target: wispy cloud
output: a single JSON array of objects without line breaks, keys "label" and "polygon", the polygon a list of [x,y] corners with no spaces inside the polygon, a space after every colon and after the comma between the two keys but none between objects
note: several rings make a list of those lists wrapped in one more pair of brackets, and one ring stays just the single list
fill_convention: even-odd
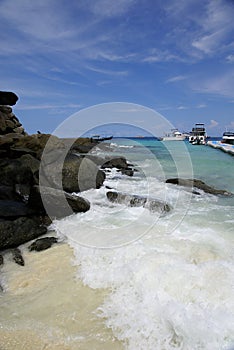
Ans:
[{"label": "wispy cloud", "polygon": [[211,0],[206,3],[204,15],[197,19],[197,23],[200,27],[200,32],[197,33],[197,38],[193,39],[192,46],[207,54],[214,52],[216,49],[221,50],[227,43],[230,39],[229,35],[230,35],[234,28],[233,18],[234,12],[234,8],[233,3],[221,0]]},{"label": "wispy cloud", "polygon": [[224,73],[209,77],[202,77],[201,76],[199,80],[194,80],[191,84],[192,89],[197,92],[202,93],[206,93],[218,95],[227,97],[234,98],[234,70],[232,70]]},{"label": "wispy cloud", "polygon": [[214,128],[218,126],[220,124],[215,120],[211,119],[210,121],[210,125],[209,123],[208,128]]},{"label": "wispy cloud", "polygon": [[23,105],[17,106],[17,110],[43,110],[60,109],[66,109],[81,108],[81,105],[79,104],[64,104],[66,105],[60,104],[62,105],[56,104],[44,104],[36,105],[30,104],[32,105]]},{"label": "wispy cloud", "polygon": [[102,0],[97,0],[94,2],[91,0],[86,0],[86,4],[91,12],[92,12],[96,15],[103,17],[113,17],[120,16],[126,13],[137,1],[135,0],[120,0],[116,1]]},{"label": "wispy cloud", "polygon": [[234,54],[231,54],[227,56],[226,59],[229,63],[234,63]]},{"label": "wispy cloud", "polygon": [[196,108],[201,109],[202,108],[206,108],[207,106],[207,105],[203,103],[198,105],[197,104]]},{"label": "wispy cloud", "polygon": [[179,110],[183,110],[188,109],[188,107],[181,105],[176,108]]},{"label": "wispy cloud", "polygon": [[172,83],[180,81],[187,79],[187,76],[183,75],[177,75],[179,76],[175,76],[170,78],[165,81],[168,83]]},{"label": "wispy cloud", "polygon": [[115,76],[127,76],[129,74],[128,71],[111,70],[105,69],[100,68],[92,66],[86,66],[86,69],[90,70],[94,72],[106,75]]}]

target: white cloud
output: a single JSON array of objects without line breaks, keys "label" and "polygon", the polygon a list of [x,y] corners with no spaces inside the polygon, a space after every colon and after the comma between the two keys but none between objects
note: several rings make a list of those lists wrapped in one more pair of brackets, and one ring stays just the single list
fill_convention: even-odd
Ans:
[{"label": "white cloud", "polygon": [[191,85],[192,89],[197,92],[202,93],[206,93],[218,95],[227,97],[234,98],[234,70],[230,71],[228,71],[225,73],[206,78],[204,78],[200,77],[200,79],[192,82]]},{"label": "white cloud", "polygon": [[188,107],[181,105],[182,106],[178,106],[177,109],[179,110],[183,110],[188,109]]},{"label": "white cloud", "polygon": [[181,75],[177,75],[179,76],[175,76],[170,78],[166,80],[166,82],[170,82],[171,83],[184,80],[187,79],[187,76]]},{"label": "white cloud", "polygon": [[90,70],[94,72],[103,74],[107,75],[116,76],[126,76],[128,75],[128,71],[109,70],[95,67],[91,66],[86,66],[86,69]]},{"label": "white cloud", "polygon": [[203,103],[196,106],[198,107],[195,107],[200,109],[201,108],[206,108],[207,106],[207,105]]},{"label": "white cloud", "polygon": [[234,28],[233,15],[234,17],[234,8],[232,4],[221,0],[209,0],[206,5],[204,14],[197,18],[197,23],[200,27],[200,32],[197,33],[196,37],[192,42],[192,46],[196,48],[206,54],[212,53],[217,49],[220,51],[225,45],[227,41],[230,41],[232,37],[229,36]]},{"label": "white cloud", "polygon": [[209,128],[214,128],[218,126],[220,124],[218,122],[212,119],[211,118],[210,123],[208,127]]},{"label": "white cloud", "polygon": [[205,53],[211,53],[217,46],[217,44],[221,42],[223,37],[223,30],[220,30],[216,32],[208,35],[205,35],[199,39],[192,42],[192,46],[204,52]]},{"label": "white cloud", "polygon": [[43,104],[35,105],[37,104],[33,104],[29,105],[22,105],[17,107],[17,110],[42,110],[59,109],[66,109],[81,108],[81,105],[79,104],[65,104],[67,105],[61,104],[62,105],[54,104]]},{"label": "white cloud", "polygon": [[234,54],[231,54],[227,56],[226,59],[229,63],[234,63]]}]

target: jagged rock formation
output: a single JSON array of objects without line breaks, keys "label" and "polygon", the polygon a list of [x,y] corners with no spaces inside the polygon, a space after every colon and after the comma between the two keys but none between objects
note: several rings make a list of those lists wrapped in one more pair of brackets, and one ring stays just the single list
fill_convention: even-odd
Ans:
[{"label": "jagged rock formation", "polygon": [[12,108],[8,106],[1,105],[1,102],[0,105],[0,133],[1,135],[6,134],[11,134],[25,135],[25,131],[18,119],[12,111]]},{"label": "jagged rock formation", "polygon": [[[70,215],[74,212],[84,212],[90,209],[90,203],[81,197],[75,196],[70,193],[84,190],[101,187],[105,179],[105,174],[96,163],[81,156],[74,155],[80,150],[84,154],[98,143],[86,138],[74,140],[72,147],[67,149],[67,140],[48,134],[39,133],[32,135],[27,134],[9,105],[14,105],[19,98],[13,93],[7,92],[0,92],[0,165],[1,169],[0,176],[0,249],[15,248],[19,245],[47,233],[47,227],[51,222],[51,218],[59,218]],[[62,184],[57,182],[58,166],[63,178]],[[44,187],[41,185],[39,177],[42,173]],[[44,155],[46,145],[46,158]],[[65,159],[63,153],[67,153]]]}]

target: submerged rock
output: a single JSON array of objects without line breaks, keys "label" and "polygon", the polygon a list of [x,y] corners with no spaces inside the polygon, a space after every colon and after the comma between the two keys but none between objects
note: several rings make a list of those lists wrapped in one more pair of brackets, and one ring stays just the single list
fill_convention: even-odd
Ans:
[{"label": "submerged rock", "polygon": [[141,206],[148,209],[152,212],[158,212],[162,214],[169,212],[172,208],[168,203],[153,198],[149,198],[142,196],[128,194],[116,192],[114,191],[108,191],[106,195],[108,199],[112,202],[126,204],[127,206],[134,207],[139,207]]},{"label": "submerged rock", "polygon": [[186,179],[176,178],[166,179],[166,183],[169,183],[191,188],[196,187],[196,188],[204,191],[204,192],[216,195],[222,195],[229,196],[233,194],[225,190],[219,190],[207,185],[207,184],[200,180],[194,179]]},{"label": "submerged rock", "polygon": [[46,237],[38,239],[35,241],[28,247],[29,251],[41,251],[45,250],[49,248],[55,243],[58,241],[56,237]]},{"label": "submerged rock", "polygon": [[19,248],[16,248],[11,251],[12,253],[13,258],[14,262],[21,266],[24,266],[25,264],[22,254]]}]

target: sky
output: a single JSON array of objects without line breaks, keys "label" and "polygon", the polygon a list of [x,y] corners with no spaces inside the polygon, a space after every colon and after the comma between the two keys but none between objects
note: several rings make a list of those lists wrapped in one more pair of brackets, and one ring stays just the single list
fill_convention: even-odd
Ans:
[{"label": "sky", "polygon": [[[212,136],[221,136],[226,129],[234,132],[234,0],[79,0],[41,0],[36,2],[29,0],[0,0],[0,34],[1,38],[0,61],[0,91],[14,91],[20,98],[13,108],[14,113],[20,120],[28,133],[44,132],[51,133],[72,114],[96,105],[117,102],[139,105],[154,110],[165,118],[174,127],[182,131],[190,131],[195,123],[205,123],[208,134]],[[93,114],[94,123],[101,122],[100,116]],[[118,122],[109,113],[109,123]]]}]

